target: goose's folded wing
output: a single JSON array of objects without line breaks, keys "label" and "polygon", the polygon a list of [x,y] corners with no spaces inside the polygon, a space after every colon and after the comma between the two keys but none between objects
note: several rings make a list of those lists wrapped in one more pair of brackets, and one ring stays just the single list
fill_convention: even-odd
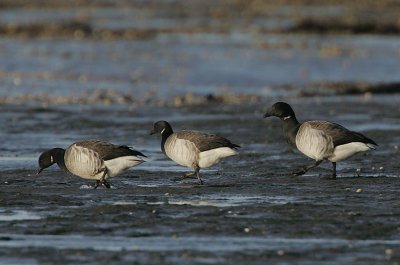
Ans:
[{"label": "goose's folded wing", "polygon": [[120,157],[127,156],[141,156],[146,157],[145,155],[138,151],[130,147],[122,145],[120,146],[112,144],[108,142],[97,140],[88,140],[90,141],[85,141],[77,143],[77,145],[90,149],[97,153],[101,159],[105,160],[105,161]]},{"label": "goose's folded wing", "polygon": [[373,140],[367,137],[362,134],[357,132],[351,131],[340,125],[339,124],[325,121],[310,121],[309,124],[313,127],[311,128],[317,129],[323,131],[327,135],[332,138],[333,143],[335,147],[341,145],[347,144],[353,142],[361,142],[367,144],[377,145]]},{"label": "goose's folded wing", "polygon": [[127,156],[138,156],[147,157],[142,153],[128,146],[114,146],[113,150],[109,153],[104,155],[104,160],[109,160],[120,157]]},{"label": "goose's folded wing", "polygon": [[205,133],[196,131],[182,131],[175,134],[178,139],[183,139],[191,142],[195,144],[196,148],[201,152],[222,147],[226,147],[233,148],[235,149],[240,147],[240,146],[232,143],[232,142],[225,138],[218,135]]}]

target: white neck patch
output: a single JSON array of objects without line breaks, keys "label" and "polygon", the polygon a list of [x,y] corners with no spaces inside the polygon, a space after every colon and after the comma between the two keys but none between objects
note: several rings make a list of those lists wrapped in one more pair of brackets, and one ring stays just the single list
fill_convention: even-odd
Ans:
[{"label": "white neck patch", "polygon": [[291,116],[287,116],[282,119],[285,120],[292,118],[291,117]]},{"label": "white neck patch", "polygon": [[162,135],[165,130],[165,127],[161,132]]},{"label": "white neck patch", "polygon": [[54,159],[53,156],[50,156],[50,162],[53,163],[54,163]]}]

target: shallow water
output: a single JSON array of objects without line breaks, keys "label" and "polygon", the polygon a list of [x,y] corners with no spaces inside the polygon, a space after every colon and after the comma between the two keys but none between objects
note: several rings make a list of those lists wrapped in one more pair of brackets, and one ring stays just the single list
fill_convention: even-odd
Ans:
[{"label": "shallow water", "polygon": [[[364,36],[331,36],[324,37],[313,35],[288,37],[284,35],[260,37],[254,37],[250,34],[243,33],[239,38],[231,35],[221,35],[216,41],[213,35],[196,35],[185,36],[175,35],[161,36],[155,39],[131,42],[117,40],[106,42],[67,40],[31,40],[27,46],[24,40],[1,38],[0,42],[2,59],[0,63],[2,77],[0,95],[40,94],[45,93],[54,96],[74,95],[84,98],[88,96],[83,92],[95,89],[110,89],[131,95],[137,98],[150,98],[155,97],[163,99],[179,94],[190,92],[201,94],[230,92],[235,93],[242,92],[270,97],[297,95],[300,89],[295,88],[288,90],[287,85],[303,86],[305,91],[312,90],[306,84],[318,82],[356,82],[387,83],[399,81],[395,70],[400,68],[398,47],[399,37]],[[257,47],[258,43],[275,41],[289,43],[294,47],[280,47],[268,49]],[[324,55],[324,49],[339,49],[338,54]]]},{"label": "shallow water", "polygon": [[41,216],[34,213],[23,210],[4,211],[0,209],[0,222],[3,221],[12,221],[31,220],[36,220],[41,219]]},{"label": "shallow water", "polygon": [[314,250],[345,247],[357,248],[360,247],[388,246],[388,247],[400,245],[400,240],[346,240],[335,238],[307,238],[303,239],[283,238],[247,237],[178,237],[174,238],[168,237],[145,237],[141,238],[111,237],[95,237],[74,235],[68,236],[59,236],[43,235],[37,236],[27,235],[23,236],[8,234],[0,234],[0,246],[5,247],[27,247],[31,246],[40,247],[51,247],[56,246],[57,249],[69,249],[73,248],[84,249],[93,249],[99,251],[117,251],[128,250],[139,251],[180,251],[192,249],[207,252],[215,251],[220,252],[251,251],[273,250],[278,249],[285,251],[295,251]]}]

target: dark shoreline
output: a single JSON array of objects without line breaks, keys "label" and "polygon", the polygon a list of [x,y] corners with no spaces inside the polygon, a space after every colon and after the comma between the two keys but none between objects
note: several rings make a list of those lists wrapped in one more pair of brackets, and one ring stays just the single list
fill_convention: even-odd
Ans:
[{"label": "dark shoreline", "polygon": [[[175,1],[61,1],[4,1],[0,6],[0,11],[17,10],[30,10],[33,14],[47,10],[70,11],[71,15],[48,21],[40,16],[30,22],[19,18],[11,22],[0,21],[0,36],[18,38],[63,38],[113,40],[144,40],[153,38],[162,34],[194,34],[205,33],[230,34],[239,30],[256,34],[334,34],[357,35],[361,34],[384,35],[399,35],[400,29],[397,15],[400,11],[400,6],[398,2],[389,0],[377,2],[367,0],[355,1],[282,1],[266,2],[254,0],[249,1],[243,0],[228,1],[224,0],[213,1],[212,5],[205,1],[190,0],[183,2]],[[99,23],[92,12],[97,9],[133,10],[132,15],[122,12],[119,17],[127,20],[136,18],[136,12],[142,15],[138,21],[141,26],[134,24],[113,29]],[[162,19],[173,22],[172,26],[161,25],[157,26],[151,23],[152,19]],[[325,16],[321,10],[327,12],[329,16]]]}]

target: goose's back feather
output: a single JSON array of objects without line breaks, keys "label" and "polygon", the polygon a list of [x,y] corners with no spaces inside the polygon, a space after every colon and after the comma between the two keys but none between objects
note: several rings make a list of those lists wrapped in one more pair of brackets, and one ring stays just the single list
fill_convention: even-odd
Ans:
[{"label": "goose's back feather", "polygon": [[312,129],[321,130],[325,134],[332,138],[333,145],[336,146],[342,145],[354,142],[361,142],[367,144],[377,145],[372,139],[368,138],[362,134],[357,132],[351,131],[344,127],[336,123],[325,121],[308,121],[302,124],[308,124]]},{"label": "goose's back feather", "polygon": [[108,142],[97,140],[89,140],[87,141],[77,142],[76,145],[79,146],[90,149],[97,153],[101,159],[106,160],[104,161],[109,160],[125,156],[141,156],[146,157],[145,155],[140,152],[133,149],[127,146],[121,145],[115,145]]},{"label": "goose's back feather", "polygon": [[221,136],[214,134],[209,134],[201,132],[195,131],[182,131],[175,133],[177,138],[180,139],[186,140],[192,142],[200,152],[206,151],[219,148],[224,147],[234,148],[235,149],[239,147],[238,145],[232,143],[232,142],[225,138]]}]

